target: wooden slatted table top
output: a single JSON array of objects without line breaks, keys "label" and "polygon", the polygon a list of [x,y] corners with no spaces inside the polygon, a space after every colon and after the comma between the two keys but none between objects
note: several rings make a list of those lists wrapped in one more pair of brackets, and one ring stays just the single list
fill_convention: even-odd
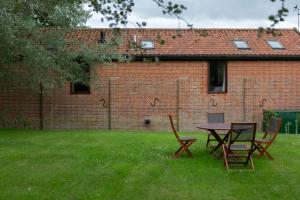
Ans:
[{"label": "wooden slatted table top", "polygon": [[213,130],[229,130],[231,129],[231,125],[230,124],[218,123],[207,123],[209,124],[205,124],[199,125],[197,127],[198,129]]}]

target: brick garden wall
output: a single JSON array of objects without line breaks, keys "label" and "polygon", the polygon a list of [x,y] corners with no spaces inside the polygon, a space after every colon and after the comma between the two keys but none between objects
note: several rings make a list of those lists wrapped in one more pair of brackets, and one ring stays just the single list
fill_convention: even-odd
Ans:
[{"label": "brick garden wall", "polygon": [[30,94],[28,90],[12,89],[0,89],[0,127],[28,127],[39,128],[39,122],[40,114],[39,110],[40,106],[39,102],[39,96],[36,94]]},{"label": "brick garden wall", "polygon": [[[160,62],[139,62],[115,64],[111,66],[97,66],[95,75],[99,78],[93,80],[91,88],[91,95],[81,94],[74,95],[70,94],[70,85],[68,84],[63,88],[55,90],[50,95],[44,96],[43,113],[43,120],[45,129],[111,129],[134,130],[169,130],[168,114],[172,114],[175,120],[176,125],[181,130],[196,130],[196,123],[207,123],[207,113],[225,113],[225,122],[240,121],[256,121],[260,125],[262,118],[263,109],[300,109],[300,61],[228,61],[228,85],[226,94],[207,94],[208,63],[204,61],[162,61]],[[2,117],[6,117],[7,113],[11,112],[19,116],[25,116],[34,128],[39,128],[39,95],[31,95],[27,92],[1,90],[0,99],[0,110],[5,112]],[[151,119],[149,126],[144,124],[145,119]],[[263,107],[259,106],[264,98],[266,99]],[[217,105],[212,106],[213,102]],[[110,107],[108,103],[110,99]]]}]

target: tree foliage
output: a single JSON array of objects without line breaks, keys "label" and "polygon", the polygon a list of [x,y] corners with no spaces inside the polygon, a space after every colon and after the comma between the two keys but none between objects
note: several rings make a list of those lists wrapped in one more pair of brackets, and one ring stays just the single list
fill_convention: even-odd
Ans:
[{"label": "tree foliage", "polygon": [[[134,9],[134,0],[42,0],[0,0],[0,79],[4,82],[6,86],[26,86],[34,89],[38,89],[41,83],[45,89],[50,89],[58,85],[62,85],[68,81],[87,83],[82,67],[82,64],[93,66],[93,63],[107,63],[113,60],[125,60],[122,56],[117,53],[117,47],[121,41],[116,37],[102,45],[88,46],[81,42],[75,39],[68,38],[67,35],[77,29],[85,27],[85,23],[92,14],[84,7],[90,7],[94,11],[102,14],[101,21],[109,21],[111,27],[118,27],[128,24],[128,16]],[[188,27],[192,28],[192,25],[182,17],[182,13],[187,9],[184,5],[162,0],[152,0],[161,10],[163,15],[170,15],[184,21]],[[281,21],[283,21],[288,11],[284,5],[284,0],[280,0],[282,5],[277,14],[273,15],[269,18],[273,23],[273,27]],[[146,22],[136,22],[137,26],[142,27],[146,26]],[[75,46],[76,48],[69,47]]]},{"label": "tree foliage", "polygon": [[[116,49],[119,42],[116,38],[102,45],[88,46],[81,41],[68,37],[68,34],[75,31],[79,28],[84,27],[86,21],[91,14],[84,9],[84,3],[80,1],[70,0],[66,1],[54,0],[46,0],[42,1],[36,0],[5,0],[0,2],[0,76],[2,83],[9,87],[25,86],[37,90],[41,83],[45,89],[50,89],[59,85],[63,85],[67,81],[79,82],[87,84],[88,77],[84,75],[83,65],[87,64],[91,65],[96,62],[102,63],[111,62],[111,60],[123,60],[122,56],[118,55]],[[79,58],[83,62],[78,62]]]},{"label": "tree foliage", "polygon": [[[284,19],[288,14],[289,10],[285,7],[285,0],[280,0],[282,4],[280,9],[278,9],[277,14],[271,15],[269,16],[269,20],[272,22],[271,27],[272,28],[276,27],[274,26],[276,25],[280,22],[284,21]],[[276,0],[271,0],[272,2],[276,2]]]}]

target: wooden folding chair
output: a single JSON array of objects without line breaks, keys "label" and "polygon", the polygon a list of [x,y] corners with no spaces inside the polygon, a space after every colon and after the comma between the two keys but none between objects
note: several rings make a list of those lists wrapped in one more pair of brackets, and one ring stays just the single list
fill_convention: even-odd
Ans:
[{"label": "wooden folding chair", "polygon": [[176,130],[173,122],[172,117],[173,116],[169,115],[169,118],[172,129],[175,136],[177,140],[180,145],[179,149],[174,153],[174,157],[177,158],[184,152],[186,151],[189,155],[191,158],[192,156],[192,154],[188,148],[195,142],[196,142],[196,138],[187,136],[179,136],[178,132]]},{"label": "wooden folding chair", "polygon": [[229,131],[228,143],[226,143],[222,144],[224,160],[224,164],[227,170],[229,170],[232,165],[241,164],[247,167],[250,161],[250,163],[251,170],[254,170],[254,166],[252,158],[252,154],[254,150],[255,145],[254,144],[256,132],[256,123],[232,123],[230,133]]},{"label": "wooden folding chair", "polygon": [[269,122],[269,126],[268,128],[261,139],[256,139],[255,142],[255,150],[258,150],[259,152],[257,158],[259,158],[264,155],[270,159],[271,160],[273,160],[274,159],[267,150],[272,144],[280,131],[282,120],[283,119],[279,118],[272,117]]}]

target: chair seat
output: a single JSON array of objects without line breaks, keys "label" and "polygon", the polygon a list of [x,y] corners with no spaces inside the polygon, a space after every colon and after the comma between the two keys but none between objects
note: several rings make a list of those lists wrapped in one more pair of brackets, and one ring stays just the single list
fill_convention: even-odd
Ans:
[{"label": "chair seat", "polygon": [[256,139],[255,142],[260,143],[268,143],[272,140],[266,139]]},{"label": "chair seat", "polygon": [[248,154],[240,155],[242,154],[228,154],[228,157],[239,157],[237,158],[244,157],[248,157]]},{"label": "chair seat", "polygon": [[196,138],[195,137],[187,136],[179,136],[179,139],[182,141],[189,141],[196,140]]},{"label": "chair seat", "polygon": [[250,147],[248,145],[242,144],[233,144],[231,145],[230,145],[230,149],[228,149],[229,146],[227,145],[226,144],[227,149],[229,150],[236,151],[246,151],[250,150]]}]

